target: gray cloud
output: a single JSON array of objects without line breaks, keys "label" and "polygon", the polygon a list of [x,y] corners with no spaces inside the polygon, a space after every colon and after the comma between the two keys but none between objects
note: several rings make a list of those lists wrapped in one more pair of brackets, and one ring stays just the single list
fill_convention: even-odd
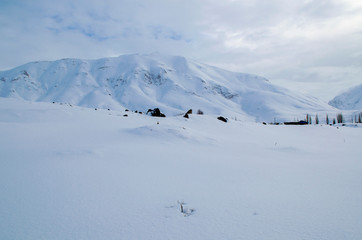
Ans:
[{"label": "gray cloud", "polygon": [[279,84],[321,97],[327,100],[343,89],[361,82],[362,43],[362,2],[351,0],[304,0],[299,1],[279,0],[227,0],[223,1],[209,0],[196,1],[166,0],[143,1],[139,0],[125,0],[119,1],[107,0],[49,1],[41,0],[27,1],[14,0],[0,2],[0,51],[2,56],[0,60],[0,69],[4,70],[30,61],[41,60],[53,60],[66,57],[85,58],[97,58],[137,52],[151,52],[155,51],[175,55],[181,55],[234,71],[248,72],[262,75]]}]

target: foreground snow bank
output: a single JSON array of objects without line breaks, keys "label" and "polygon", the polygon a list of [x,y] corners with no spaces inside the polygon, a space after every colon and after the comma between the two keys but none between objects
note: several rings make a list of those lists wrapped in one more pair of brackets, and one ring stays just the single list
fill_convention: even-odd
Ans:
[{"label": "foreground snow bank", "polygon": [[[88,109],[65,105],[24,102],[0,98],[0,239],[279,239],[362,239],[362,205],[362,148],[362,128],[319,126],[274,126],[234,121],[222,122],[211,116],[190,115],[190,120],[180,117],[156,118],[128,112],[129,117],[123,117],[124,112]],[[179,203],[183,203],[184,213],[181,212]]]}]

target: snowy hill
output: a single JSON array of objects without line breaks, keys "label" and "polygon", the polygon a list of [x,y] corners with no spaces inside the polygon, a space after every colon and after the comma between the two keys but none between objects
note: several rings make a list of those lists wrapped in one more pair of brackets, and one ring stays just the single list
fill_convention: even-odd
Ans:
[{"label": "snowy hill", "polygon": [[260,121],[270,121],[275,118],[282,119],[289,119],[302,116],[306,113],[314,113],[325,110],[332,110],[330,106],[321,102],[314,98],[295,93],[272,84],[265,78],[250,74],[236,73],[188,60],[182,57],[168,56],[157,54],[143,55],[136,54],[132,55],[125,55],[115,58],[107,58],[94,60],[65,59],[52,62],[37,62],[29,63],[7,71],[0,72],[0,97],[10,97],[34,101],[71,103],[79,106],[118,109],[122,106],[135,110],[146,111],[150,108],[158,107],[167,115],[176,115],[191,109],[200,109],[206,113],[217,114],[222,114]]},{"label": "snowy hill", "polygon": [[352,88],[345,92],[337,96],[329,102],[330,105],[339,109],[346,110],[362,110],[362,84]]},{"label": "snowy hill", "polygon": [[126,118],[118,111],[85,108],[63,104],[40,103],[0,97],[0,239],[60,239],[64,240],[81,239],[93,240],[106,239],[158,239],[193,240],[246,239],[251,240],[290,239],[327,240],[362,239],[362,187],[362,128],[320,125],[297,126],[273,125],[231,120],[225,124],[211,115],[191,115],[189,120],[179,116],[158,119],[130,112]]}]

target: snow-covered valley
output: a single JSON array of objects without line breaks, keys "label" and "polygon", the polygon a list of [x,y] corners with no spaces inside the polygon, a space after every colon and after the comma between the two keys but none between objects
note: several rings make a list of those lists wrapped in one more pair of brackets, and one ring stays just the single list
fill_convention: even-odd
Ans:
[{"label": "snow-covered valley", "polygon": [[65,104],[31,102],[9,98],[0,98],[0,239],[209,239],[259,239],[358,240],[362,238],[362,159],[362,125],[337,126],[317,125],[297,126],[271,125],[231,119],[226,123],[216,119],[217,115],[210,114],[200,115],[192,114],[188,120],[180,116],[157,118],[133,112],[125,112],[124,108],[113,110],[84,108]]}]

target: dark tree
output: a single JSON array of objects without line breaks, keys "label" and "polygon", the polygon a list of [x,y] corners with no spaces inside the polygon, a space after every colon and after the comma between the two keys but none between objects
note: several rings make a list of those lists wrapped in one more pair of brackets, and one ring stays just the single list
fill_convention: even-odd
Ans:
[{"label": "dark tree", "polygon": [[315,117],[315,124],[319,124],[319,119],[317,114]]},{"label": "dark tree", "polygon": [[327,113],[326,118],[326,123],[328,126],[329,122],[329,118]]},{"label": "dark tree", "polygon": [[311,115],[307,114],[306,116],[306,120],[305,120],[308,124],[312,124],[312,120]]},{"label": "dark tree", "polygon": [[339,123],[343,123],[343,116],[340,112],[338,115],[337,113],[337,122]]}]

